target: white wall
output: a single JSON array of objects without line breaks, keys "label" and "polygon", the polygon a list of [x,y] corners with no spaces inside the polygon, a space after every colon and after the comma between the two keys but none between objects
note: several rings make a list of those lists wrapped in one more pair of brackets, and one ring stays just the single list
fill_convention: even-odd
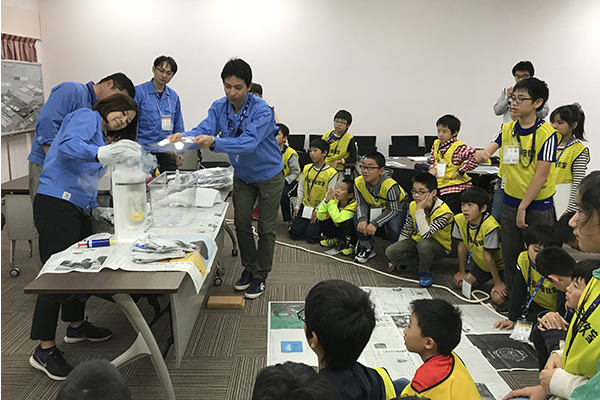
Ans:
[{"label": "white wall", "polygon": [[360,1],[328,0],[168,0],[43,0],[38,3],[41,24],[44,81],[46,96],[53,86],[65,80],[97,80],[115,71],[125,71],[137,84],[150,79],[152,59],[161,54],[169,54],[177,60],[180,68],[171,85],[181,95],[186,126],[192,128],[204,117],[212,101],[223,95],[219,74],[223,65],[231,55],[242,57],[252,65],[256,82],[263,84],[266,100],[275,105],[279,117],[295,132],[322,132],[331,128],[334,113],[341,108],[349,110],[355,118],[351,132],[358,135],[377,134],[379,149],[386,153],[391,134],[435,134],[435,119],[446,113],[456,114],[464,122],[460,138],[475,146],[484,146],[490,141],[502,121],[493,114],[492,107],[503,87],[514,83],[510,70],[521,59],[533,60],[537,76],[550,85],[550,108],[575,101],[580,102],[587,113],[586,124],[592,156],[592,169],[600,169],[600,138],[597,134],[600,124],[600,79],[598,75],[600,58],[600,2],[593,0],[532,0],[528,1],[456,0],[382,0]]}]

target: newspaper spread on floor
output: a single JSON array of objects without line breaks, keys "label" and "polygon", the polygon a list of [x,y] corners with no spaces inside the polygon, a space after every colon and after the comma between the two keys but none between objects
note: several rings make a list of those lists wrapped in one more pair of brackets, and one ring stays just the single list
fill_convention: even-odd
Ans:
[{"label": "newspaper spread on floor", "polygon": [[[462,312],[463,330],[461,341],[455,351],[465,364],[472,376],[483,400],[501,399],[511,390],[497,371],[524,370],[537,370],[537,363],[534,349],[528,344],[509,339],[509,333],[501,333],[493,328],[493,324],[501,318],[483,305],[459,305]],[[370,340],[358,361],[367,366],[384,367],[393,379],[405,377],[411,379],[422,362],[418,355],[407,351],[404,344],[403,331],[410,321],[410,301],[417,299],[428,299],[432,297],[426,289],[416,288],[393,288],[363,287],[370,295],[375,306],[377,323]],[[317,366],[317,357],[307,344],[304,332],[304,323],[298,318],[297,313],[304,308],[304,302],[269,302],[268,343],[268,365],[289,361],[302,362],[312,366]]]}]

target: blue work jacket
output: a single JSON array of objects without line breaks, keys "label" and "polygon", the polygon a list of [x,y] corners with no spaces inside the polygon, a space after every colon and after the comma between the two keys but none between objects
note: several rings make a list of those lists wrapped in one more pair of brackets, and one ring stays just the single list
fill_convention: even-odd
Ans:
[{"label": "blue work jacket", "polygon": [[35,131],[35,135],[32,141],[32,145],[28,160],[33,163],[43,166],[46,155],[42,145],[51,145],[57,134],[66,116],[73,111],[83,108],[91,109],[98,99],[94,90],[94,83],[91,81],[86,84],[69,81],[60,84],[53,88],[48,99],[42,108],[37,118]]},{"label": "blue work jacket", "polygon": [[98,207],[97,201],[98,182],[108,169],[96,160],[99,147],[107,145],[103,134],[101,117],[98,112],[84,108],[75,111],[66,116],[58,133],[47,154],[43,170],[40,175],[38,193],[66,200],[88,211]]}]

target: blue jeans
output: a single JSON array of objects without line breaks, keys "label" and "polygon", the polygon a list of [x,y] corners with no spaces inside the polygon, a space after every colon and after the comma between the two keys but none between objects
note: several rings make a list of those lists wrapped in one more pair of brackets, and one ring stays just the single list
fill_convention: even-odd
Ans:
[{"label": "blue jeans", "polygon": [[[384,228],[392,244],[397,242],[398,240],[407,215],[407,202],[402,207],[400,212],[392,219],[385,224],[384,226],[379,228]],[[370,249],[373,247],[373,240],[371,235],[365,235],[357,230],[357,236],[359,241],[361,245]],[[357,214],[355,212],[354,219],[353,217],[355,228],[356,228],[358,224]]]}]

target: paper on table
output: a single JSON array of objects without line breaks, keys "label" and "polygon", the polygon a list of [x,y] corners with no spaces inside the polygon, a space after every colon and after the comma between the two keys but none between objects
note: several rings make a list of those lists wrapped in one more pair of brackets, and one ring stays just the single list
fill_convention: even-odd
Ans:
[{"label": "paper on table", "polygon": [[399,168],[406,167],[406,165],[395,161],[387,161],[386,164],[386,166]]},{"label": "paper on table", "polygon": [[429,160],[429,158],[425,156],[409,156],[408,158],[413,161],[416,162],[425,162]]},{"label": "paper on table", "polygon": [[211,188],[202,188],[198,187],[200,188],[196,188],[195,199],[195,207],[201,207],[208,208],[213,207],[219,194],[219,191]]}]

